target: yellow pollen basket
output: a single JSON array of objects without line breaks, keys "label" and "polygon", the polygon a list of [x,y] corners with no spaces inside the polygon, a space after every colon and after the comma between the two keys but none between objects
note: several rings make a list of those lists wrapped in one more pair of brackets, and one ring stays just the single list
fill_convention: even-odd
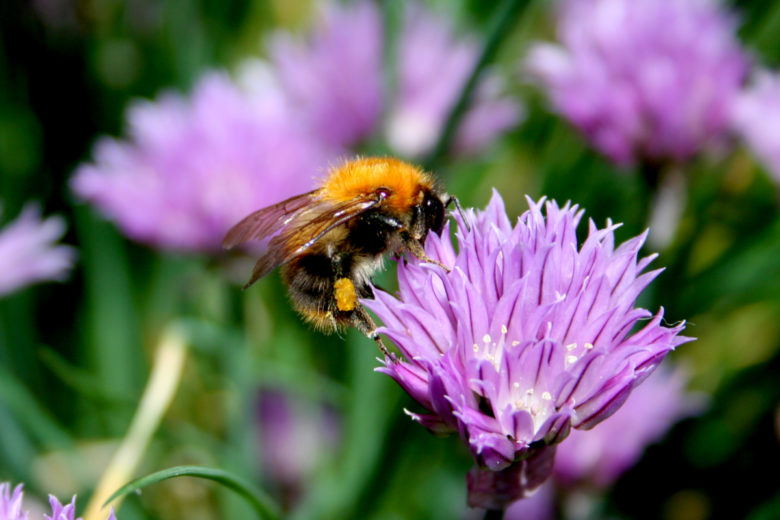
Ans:
[{"label": "yellow pollen basket", "polygon": [[355,309],[357,302],[357,296],[353,282],[347,278],[339,278],[334,284],[335,297],[337,308],[341,311],[351,311]]}]

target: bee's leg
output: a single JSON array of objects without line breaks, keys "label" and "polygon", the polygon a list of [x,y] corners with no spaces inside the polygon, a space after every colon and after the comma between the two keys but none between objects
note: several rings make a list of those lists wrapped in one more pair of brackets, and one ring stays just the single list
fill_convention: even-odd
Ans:
[{"label": "bee's leg", "polygon": [[440,262],[429,257],[426,253],[420,241],[415,239],[406,233],[402,233],[401,235],[403,239],[405,249],[419,260],[437,265],[443,268],[446,272],[451,272],[451,268]]},{"label": "bee's leg", "polygon": [[350,321],[352,325],[368,337],[376,341],[381,351],[386,358],[396,361],[396,356],[387,349],[376,331],[377,326],[366,310],[358,301],[359,296],[366,297],[372,295],[370,287],[366,285],[356,288],[352,279],[348,277],[343,268],[344,261],[339,254],[334,254],[331,258],[333,281],[333,295],[336,312]]},{"label": "bee's leg", "polygon": [[376,342],[380,350],[386,358],[388,358],[394,362],[397,362],[397,358],[395,354],[389,351],[389,350],[385,345],[377,332],[377,328],[376,324],[366,310],[362,305],[358,305],[354,310],[352,314],[352,320],[354,325],[357,329],[368,337]]}]

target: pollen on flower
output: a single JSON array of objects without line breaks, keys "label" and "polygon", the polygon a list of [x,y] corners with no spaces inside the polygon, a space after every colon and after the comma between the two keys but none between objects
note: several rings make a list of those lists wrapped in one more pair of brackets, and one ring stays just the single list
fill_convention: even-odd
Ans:
[{"label": "pollen on flower", "polygon": [[488,343],[490,343],[492,339],[490,335],[489,334],[485,334],[483,337],[483,342],[487,344]]}]

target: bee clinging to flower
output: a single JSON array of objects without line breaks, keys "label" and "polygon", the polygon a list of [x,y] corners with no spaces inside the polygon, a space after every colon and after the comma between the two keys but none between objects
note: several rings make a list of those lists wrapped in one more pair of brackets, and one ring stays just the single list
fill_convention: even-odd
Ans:
[{"label": "bee clinging to flower", "polygon": [[429,231],[441,232],[445,218],[445,208],[457,199],[440,191],[431,176],[415,166],[393,158],[358,158],[331,169],[319,188],[254,212],[230,229],[222,242],[226,250],[252,240],[268,240],[266,251],[257,262],[246,288],[279,266],[294,307],[305,319],[319,328],[330,332],[353,326],[379,343],[383,351],[387,353],[376,332],[375,324],[358,299],[374,297],[369,278],[380,266],[385,252],[401,256],[405,251],[423,261],[446,267],[425,255],[424,244]]}]

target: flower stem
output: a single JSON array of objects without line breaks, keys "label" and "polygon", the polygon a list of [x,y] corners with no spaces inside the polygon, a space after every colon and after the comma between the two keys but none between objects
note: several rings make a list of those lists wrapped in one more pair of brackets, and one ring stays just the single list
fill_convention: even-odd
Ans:
[{"label": "flower stem", "polygon": [[480,54],[467,80],[462,89],[456,102],[451,109],[444,123],[442,132],[432,152],[424,163],[426,169],[433,170],[441,161],[449,149],[459,123],[470,102],[480,76],[485,67],[492,61],[500,45],[508,34],[516,18],[531,2],[530,0],[504,0],[498,8],[490,22]]},{"label": "flower stem", "polygon": [[[117,489],[129,480],[141,459],[153,434],[172,400],[179,383],[181,374],[186,357],[187,348],[183,332],[177,327],[169,327],[162,335],[155,357],[152,371],[138,407],[127,433],[102,476],[83,515],[84,520],[103,520],[107,515],[106,511],[101,511],[106,500]],[[119,507],[119,500],[113,502],[114,509]]]}]

